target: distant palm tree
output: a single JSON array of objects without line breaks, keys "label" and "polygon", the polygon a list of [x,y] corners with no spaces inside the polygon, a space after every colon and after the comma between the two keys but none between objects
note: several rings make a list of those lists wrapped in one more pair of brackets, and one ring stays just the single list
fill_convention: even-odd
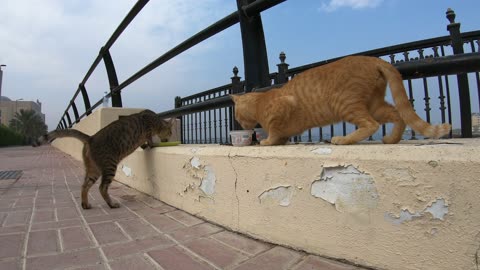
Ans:
[{"label": "distant palm tree", "polygon": [[14,118],[10,122],[10,128],[14,130],[22,135],[27,139],[26,143],[32,143],[33,139],[39,137],[47,132],[47,127],[43,121],[39,114],[32,110],[26,110],[20,109],[20,111],[15,113]]}]

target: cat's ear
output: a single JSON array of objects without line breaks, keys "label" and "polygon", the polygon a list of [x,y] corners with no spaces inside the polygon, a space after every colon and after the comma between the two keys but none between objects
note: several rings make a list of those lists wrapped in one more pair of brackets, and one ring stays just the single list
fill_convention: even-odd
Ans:
[{"label": "cat's ear", "polygon": [[230,96],[234,103],[237,103],[238,99],[239,101],[240,96],[238,95],[232,94],[228,95]]}]

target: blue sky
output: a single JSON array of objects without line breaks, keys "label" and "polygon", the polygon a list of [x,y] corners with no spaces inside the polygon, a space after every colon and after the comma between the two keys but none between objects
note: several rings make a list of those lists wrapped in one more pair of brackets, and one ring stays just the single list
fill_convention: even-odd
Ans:
[{"label": "blue sky", "polygon": [[[136,1],[118,0],[4,0],[0,12],[0,63],[5,64],[2,94],[12,99],[41,100],[49,129],[55,128],[67,104],[98,52]],[[287,55],[287,62],[292,67],[361,51],[434,37],[447,35],[445,12],[449,7],[455,10],[463,31],[480,30],[478,15],[480,0],[453,1],[441,0],[289,0],[262,13],[271,73],[275,71],[279,52],[284,51]],[[173,59],[128,87],[122,93],[124,106],[149,108],[158,112],[172,109],[175,95],[184,96],[229,83],[233,66],[238,66],[243,78],[243,60],[239,26],[235,25],[229,29]],[[234,11],[236,7],[235,0],[179,0],[175,1],[151,0],[112,48],[111,52],[121,82],[165,52],[197,32]],[[108,88],[108,80],[102,63],[86,85],[92,102],[97,101]]]}]

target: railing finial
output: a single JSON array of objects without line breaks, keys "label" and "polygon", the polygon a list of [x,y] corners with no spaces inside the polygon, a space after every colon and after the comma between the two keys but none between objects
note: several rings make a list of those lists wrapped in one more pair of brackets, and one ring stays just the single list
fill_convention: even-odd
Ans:
[{"label": "railing finial", "polygon": [[233,70],[234,76],[234,77],[238,77],[238,73],[239,71],[237,67],[238,66],[234,66]]},{"label": "railing finial", "polygon": [[451,24],[455,23],[455,18],[456,16],[454,11],[450,8],[448,8],[446,12],[446,16],[449,21]]},{"label": "railing finial", "polygon": [[282,51],[279,56],[279,58],[282,64],[285,63],[286,57],[285,53]]}]

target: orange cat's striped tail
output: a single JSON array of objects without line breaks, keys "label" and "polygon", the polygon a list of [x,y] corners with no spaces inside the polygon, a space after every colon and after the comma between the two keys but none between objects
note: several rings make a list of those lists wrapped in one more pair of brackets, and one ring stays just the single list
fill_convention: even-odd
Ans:
[{"label": "orange cat's striped tail", "polygon": [[408,99],[401,75],[395,67],[388,63],[381,60],[383,63],[379,67],[380,71],[388,82],[390,87],[395,105],[396,108],[404,122],[408,125],[415,131],[426,137],[433,138],[439,138],[449,134],[451,127],[448,123],[433,126],[421,119],[414,111],[409,100]]}]

